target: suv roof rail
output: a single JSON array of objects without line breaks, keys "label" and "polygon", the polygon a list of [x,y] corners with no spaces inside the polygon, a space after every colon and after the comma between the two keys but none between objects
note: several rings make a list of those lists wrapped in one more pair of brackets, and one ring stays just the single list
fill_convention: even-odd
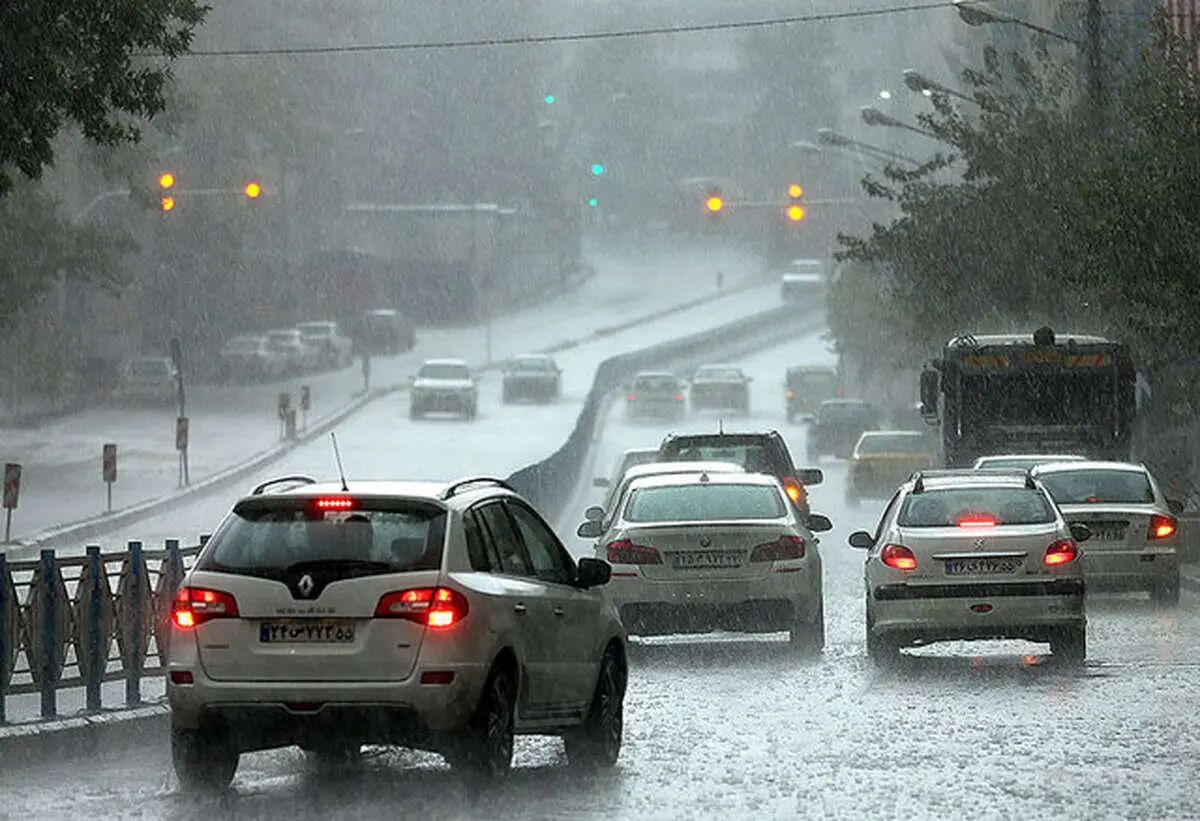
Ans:
[{"label": "suv roof rail", "polygon": [[512,491],[516,492],[506,481],[493,477],[479,475],[481,476],[472,476],[463,478],[449,484],[442,492],[439,497],[443,501],[450,499],[464,487],[475,484],[488,484]]},{"label": "suv roof rail", "polygon": [[254,487],[250,495],[262,495],[267,489],[276,485],[288,483],[294,483],[298,485],[309,485],[316,484],[316,480],[306,475],[287,475],[270,479]]}]

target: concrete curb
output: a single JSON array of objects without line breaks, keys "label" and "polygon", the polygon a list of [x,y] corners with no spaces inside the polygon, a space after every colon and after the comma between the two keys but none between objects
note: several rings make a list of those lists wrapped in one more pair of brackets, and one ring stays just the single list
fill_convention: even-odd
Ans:
[{"label": "concrete curb", "polygon": [[128,748],[149,743],[160,744],[166,736],[170,709],[163,701],[135,708],[119,708],[98,713],[0,727],[0,748],[3,752],[2,760],[6,769],[32,766],[51,759],[76,758],[102,751],[107,753],[116,747]]}]

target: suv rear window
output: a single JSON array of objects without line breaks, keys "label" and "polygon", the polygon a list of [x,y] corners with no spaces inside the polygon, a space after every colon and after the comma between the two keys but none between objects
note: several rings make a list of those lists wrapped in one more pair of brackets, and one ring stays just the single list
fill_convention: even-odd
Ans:
[{"label": "suv rear window", "polygon": [[649,522],[724,520],[760,520],[781,518],[786,514],[778,489],[768,485],[738,485],[706,483],[634,489],[623,516],[626,521],[638,523]]},{"label": "suv rear window", "polygon": [[361,502],[350,510],[320,510],[315,499],[299,498],[244,502],[238,505],[212,540],[198,562],[199,569],[271,578],[302,569],[330,570],[340,577],[439,569],[441,565],[446,512],[439,507],[418,502]]},{"label": "suv rear window", "polygon": [[1054,512],[1048,499],[1038,490],[1021,487],[972,487],[960,488],[933,489],[909,495],[905,500],[898,518],[900,527],[951,527],[963,525],[1008,525],[1052,523],[1055,519]]},{"label": "suv rear window", "polygon": [[1117,503],[1150,503],[1154,501],[1154,493],[1145,473],[1130,471],[1094,469],[1049,473],[1038,476],[1058,504]]},{"label": "suv rear window", "polygon": [[777,476],[787,476],[793,473],[791,465],[783,463],[785,457],[775,448],[770,447],[771,441],[765,437],[752,439],[728,437],[679,437],[665,444],[660,452],[663,461],[712,461],[733,463],[741,466],[749,473],[764,473]]}]

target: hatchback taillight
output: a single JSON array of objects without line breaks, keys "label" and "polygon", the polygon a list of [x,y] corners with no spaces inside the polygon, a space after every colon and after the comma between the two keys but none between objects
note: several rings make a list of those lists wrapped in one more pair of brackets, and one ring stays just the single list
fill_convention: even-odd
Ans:
[{"label": "hatchback taillight", "polygon": [[610,542],[607,546],[607,559],[610,564],[662,564],[660,552],[655,548],[636,544],[627,539]]},{"label": "hatchback taillight", "polygon": [[432,628],[448,628],[460,622],[467,614],[469,610],[468,600],[460,592],[447,588],[419,588],[387,593],[380,598],[375,613],[375,618],[402,618]]},{"label": "hatchback taillight", "polygon": [[887,544],[880,553],[880,559],[884,564],[897,570],[908,571],[916,569],[918,564],[914,553],[907,546],[896,544]]},{"label": "hatchback taillight", "polygon": [[779,561],[804,558],[806,550],[806,543],[804,538],[790,534],[784,534],[776,541],[758,545],[751,551],[750,562]]},{"label": "hatchback taillight", "polygon": [[172,622],[181,629],[191,629],[209,620],[221,618],[237,618],[239,614],[235,598],[230,593],[204,588],[182,587],[174,599],[172,611]]},{"label": "hatchback taillight", "polygon": [[1057,541],[1049,546],[1045,552],[1042,563],[1047,566],[1059,566],[1067,564],[1075,560],[1079,554],[1078,546],[1071,540],[1064,539]]},{"label": "hatchback taillight", "polygon": [[1153,514],[1150,518],[1147,537],[1150,540],[1159,540],[1169,538],[1175,534],[1177,530],[1177,520],[1173,517],[1160,514]]}]

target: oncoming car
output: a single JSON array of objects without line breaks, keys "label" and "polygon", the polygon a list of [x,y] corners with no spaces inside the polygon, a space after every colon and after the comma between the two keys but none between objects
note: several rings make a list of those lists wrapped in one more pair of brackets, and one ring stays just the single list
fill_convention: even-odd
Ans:
[{"label": "oncoming car", "polygon": [[960,470],[919,472],[899,489],[887,506],[875,533],[855,532],[848,538],[851,546],[866,550],[866,643],[870,659],[883,666],[893,661],[900,647],[959,639],[1021,639],[1050,643],[1053,653],[1080,662],[1086,655],[1085,587],[1079,543],[1090,536],[1085,526],[1069,526],[1042,485],[1025,473]]},{"label": "oncoming car", "polygon": [[478,389],[474,375],[465,361],[458,359],[432,359],[424,362],[411,384],[410,401],[410,418],[418,419],[431,412],[445,412],[458,414],[468,420],[476,418],[478,402]]},{"label": "oncoming car", "polygon": [[610,566],[593,558],[574,561],[533,508],[499,479],[475,478],[448,484],[381,482],[318,484],[302,476],[265,484],[236,504],[199,556],[173,603],[167,664],[173,762],[180,781],[186,788],[219,788],[229,784],[242,752],[299,744],[322,766],[353,761],[363,744],[392,744],[440,752],[454,767],[493,778],[510,767],[514,733],[562,735],[570,762],[587,767],[615,764],[621,746],[626,665],[624,632],[615,610],[599,590],[609,580]]},{"label": "oncoming car", "polygon": [[[802,521],[776,478],[762,474],[702,473],[645,477],[634,481],[596,553],[613,566],[613,582],[607,590],[630,634],[645,636],[725,630],[743,632],[789,631],[793,647],[814,652],[825,646],[821,559],[813,532],[831,529],[829,519],[815,514]],[[579,536],[595,538],[603,534],[600,521],[581,524]]]}]

